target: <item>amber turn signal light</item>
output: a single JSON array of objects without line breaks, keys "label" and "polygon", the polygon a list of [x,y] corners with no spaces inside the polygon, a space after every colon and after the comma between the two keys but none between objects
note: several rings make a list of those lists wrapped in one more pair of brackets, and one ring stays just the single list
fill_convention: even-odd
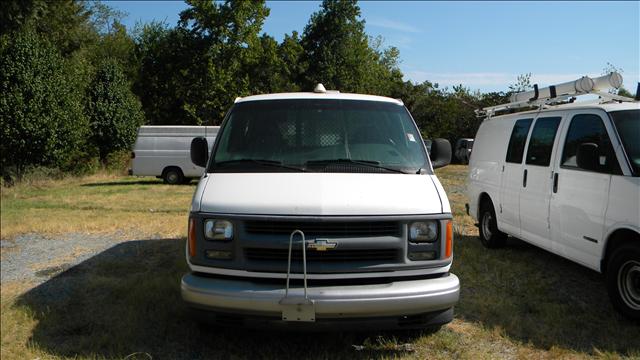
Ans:
[{"label": "amber turn signal light", "polygon": [[449,220],[446,225],[446,240],[445,253],[445,257],[448,258],[452,256],[452,247],[453,235],[452,222],[453,221]]},{"label": "amber turn signal light", "polygon": [[196,231],[195,220],[196,219],[193,218],[189,219],[188,240],[188,252],[190,257],[195,257],[196,253]]}]

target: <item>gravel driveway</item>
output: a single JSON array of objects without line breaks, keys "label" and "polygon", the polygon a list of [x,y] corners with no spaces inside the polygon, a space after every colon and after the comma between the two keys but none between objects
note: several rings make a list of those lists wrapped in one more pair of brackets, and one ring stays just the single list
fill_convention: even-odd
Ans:
[{"label": "gravel driveway", "polygon": [[15,281],[26,282],[37,285],[62,272],[127,239],[117,234],[94,234],[72,233],[54,237],[45,237],[36,233],[17,236],[13,239],[0,241],[2,252],[0,281],[3,283]]}]

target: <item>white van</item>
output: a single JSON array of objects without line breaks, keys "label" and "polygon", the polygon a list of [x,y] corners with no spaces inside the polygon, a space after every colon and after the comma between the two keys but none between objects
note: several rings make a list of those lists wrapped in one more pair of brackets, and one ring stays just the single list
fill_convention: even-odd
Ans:
[{"label": "white van", "polygon": [[212,146],[220,126],[140,126],[132,155],[132,167],[129,171],[129,175],[144,176],[154,176],[164,179],[165,183],[172,184],[177,184],[189,181],[193,178],[200,177],[205,169],[192,163],[189,154],[192,140],[197,137],[205,137]]},{"label": "white van", "polygon": [[630,318],[640,319],[640,103],[596,92],[603,98],[592,103],[577,103],[542,107],[537,110],[498,116],[491,116],[484,120],[477,133],[469,167],[467,211],[479,222],[481,243],[490,248],[504,245],[508,234],[605,274],[609,293],[615,308]]},{"label": "white van", "polygon": [[195,191],[191,208],[186,256],[191,272],[181,279],[182,298],[199,314],[198,318],[229,325],[324,329],[417,328],[437,326],[452,320],[454,307],[459,297],[459,279],[450,272],[452,260],[452,213],[447,197],[432,168],[449,164],[452,146],[445,140],[435,139],[432,150],[433,162],[429,159],[419,130],[401,101],[384,97],[327,91],[319,84],[314,92],[260,95],[237,99],[224,121],[212,153],[203,138],[194,140],[191,153],[193,162],[207,168]]}]

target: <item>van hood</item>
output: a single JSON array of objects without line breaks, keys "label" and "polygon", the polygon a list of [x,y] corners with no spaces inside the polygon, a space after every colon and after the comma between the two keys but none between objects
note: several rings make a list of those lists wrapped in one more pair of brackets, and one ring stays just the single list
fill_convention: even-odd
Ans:
[{"label": "van hood", "polygon": [[360,215],[408,215],[450,213],[450,209],[448,201],[438,180],[434,175],[392,174],[312,173],[212,173],[202,179],[195,194],[192,210],[215,213],[267,215],[353,216]]}]

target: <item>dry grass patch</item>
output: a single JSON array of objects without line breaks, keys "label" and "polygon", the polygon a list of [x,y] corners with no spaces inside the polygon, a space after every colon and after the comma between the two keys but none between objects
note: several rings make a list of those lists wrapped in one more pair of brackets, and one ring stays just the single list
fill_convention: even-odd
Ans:
[{"label": "dry grass patch", "polygon": [[157,235],[168,237],[183,236],[186,232],[187,215],[194,185],[172,186],[162,184],[160,180],[149,178],[119,177],[103,175],[76,179],[42,181],[32,185],[20,184],[14,187],[2,189],[2,215],[1,219],[2,239],[8,239],[20,234],[34,232],[47,235],[53,235],[73,232],[82,233],[112,233],[117,231],[133,234],[132,236]]}]

